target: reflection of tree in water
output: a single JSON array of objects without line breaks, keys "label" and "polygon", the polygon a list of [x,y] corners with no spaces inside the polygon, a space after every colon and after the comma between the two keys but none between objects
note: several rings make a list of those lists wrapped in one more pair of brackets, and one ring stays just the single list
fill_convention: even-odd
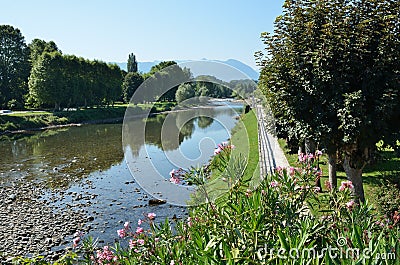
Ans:
[{"label": "reflection of tree in water", "polygon": [[[195,128],[195,122],[197,122],[199,128],[205,129],[213,123],[213,118],[216,114],[213,108],[206,108],[202,109],[198,109],[174,112],[167,114],[161,114],[151,117],[143,119],[134,119],[124,124],[123,133],[127,135],[128,143],[132,153],[136,158],[139,154],[140,149],[145,143],[147,144],[154,145],[165,151],[169,151],[178,149],[180,144],[186,139],[188,139],[193,135]],[[145,133],[144,137],[140,131],[145,125]]]},{"label": "reflection of tree in water", "polygon": [[214,119],[210,117],[203,116],[199,116],[201,117],[198,117],[198,126],[203,129],[207,128],[208,127],[213,123]]}]

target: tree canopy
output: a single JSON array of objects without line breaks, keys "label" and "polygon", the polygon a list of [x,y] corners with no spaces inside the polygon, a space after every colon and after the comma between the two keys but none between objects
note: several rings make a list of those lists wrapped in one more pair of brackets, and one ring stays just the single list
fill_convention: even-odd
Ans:
[{"label": "tree canopy", "polygon": [[29,64],[29,50],[21,33],[20,30],[9,25],[0,25],[0,108],[23,106],[23,97],[27,90],[27,81],[30,69]]},{"label": "tree canopy", "polygon": [[301,141],[307,138],[314,139],[330,153],[338,151],[343,154],[344,168],[349,179],[353,181],[355,188],[354,192],[360,200],[364,199],[361,175],[371,152],[379,140],[384,140],[386,144],[395,146],[395,141],[399,139],[400,125],[399,60],[400,2],[392,0],[356,1],[352,0],[326,0],[312,1],[306,0],[294,1],[286,0],[283,7],[283,14],[276,19],[274,34],[263,33],[262,38],[266,47],[266,53],[257,54],[262,69],[260,80],[260,86],[267,96],[276,119],[278,132],[282,136]]}]

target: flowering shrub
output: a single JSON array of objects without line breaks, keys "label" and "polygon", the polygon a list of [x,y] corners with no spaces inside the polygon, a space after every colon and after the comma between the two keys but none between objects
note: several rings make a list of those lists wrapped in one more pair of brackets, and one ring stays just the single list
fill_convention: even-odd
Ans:
[{"label": "flowering shrub", "polygon": [[[170,223],[168,219],[159,223],[155,213],[149,213],[137,222],[138,226],[131,227],[131,223],[126,222],[116,233],[120,240],[126,241],[126,247],[118,243],[113,247],[105,246],[99,249],[83,240],[76,242],[78,252],[86,253],[82,261],[88,264],[226,264],[396,264],[392,254],[400,255],[400,215],[398,211],[384,219],[377,218],[368,203],[356,203],[351,196],[352,182],[344,181],[338,190],[326,188],[329,192],[317,195],[312,184],[316,174],[312,160],[308,155],[302,168],[277,168],[274,174],[265,179],[255,188],[245,187],[241,181],[235,182],[225,201],[218,204],[211,202],[191,208],[189,219]],[[322,216],[312,214],[310,200],[314,200],[318,203],[325,199],[327,207],[323,209]],[[207,178],[203,170],[186,172],[187,177],[204,184]],[[145,223],[149,225],[149,229],[142,228]]]}]

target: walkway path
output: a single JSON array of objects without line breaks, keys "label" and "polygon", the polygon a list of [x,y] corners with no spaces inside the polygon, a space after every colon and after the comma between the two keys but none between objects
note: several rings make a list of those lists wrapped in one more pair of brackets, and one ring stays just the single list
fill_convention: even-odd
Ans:
[{"label": "walkway path", "polygon": [[258,130],[259,152],[259,156],[260,174],[262,179],[267,175],[273,173],[274,169],[279,166],[282,167],[288,167],[289,164],[285,156],[283,151],[280,146],[276,137],[271,134],[267,131],[267,117],[262,106],[257,104],[256,108],[256,112],[258,121]]}]

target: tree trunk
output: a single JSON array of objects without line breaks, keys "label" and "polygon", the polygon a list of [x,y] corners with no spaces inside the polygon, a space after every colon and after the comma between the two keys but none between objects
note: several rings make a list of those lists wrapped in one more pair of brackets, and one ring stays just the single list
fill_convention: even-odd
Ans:
[{"label": "tree trunk", "polygon": [[306,138],[305,141],[305,150],[306,154],[311,154],[309,153],[315,154],[316,150],[316,144],[314,140],[309,138]]},{"label": "tree trunk", "polygon": [[351,156],[347,154],[345,154],[344,158],[343,167],[346,173],[347,177],[352,183],[354,187],[352,190],[352,195],[355,197],[356,201],[360,201],[363,202],[365,201],[363,185],[362,180],[362,168],[358,168],[354,167],[353,166],[351,162]]},{"label": "tree trunk", "polygon": [[337,187],[337,165],[337,152],[335,151],[334,153],[330,154],[328,152],[329,169],[328,167],[329,179],[330,184],[331,182],[332,189],[336,189]]}]

